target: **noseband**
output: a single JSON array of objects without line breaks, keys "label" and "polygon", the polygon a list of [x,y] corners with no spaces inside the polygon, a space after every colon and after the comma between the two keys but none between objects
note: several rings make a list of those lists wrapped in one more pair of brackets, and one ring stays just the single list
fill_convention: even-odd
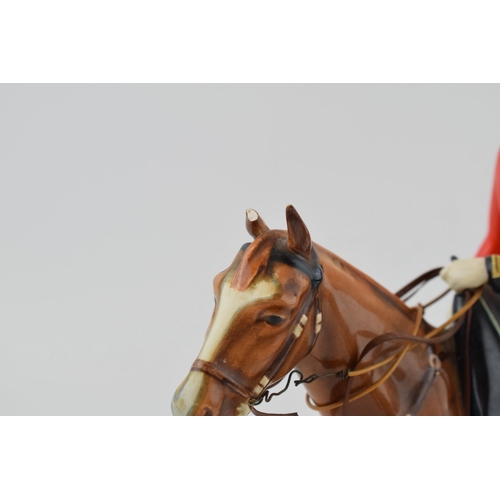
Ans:
[{"label": "noseband", "polygon": [[229,375],[223,373],[217,365],[211,362],[199,359],[195,360],[191,368],[192,371],[200,371],[219,381],[230,389],[248,400],[251,408],[262,399],[262,395],[288,358],[296,341],[301,335],[309,319],[310,310],[314,308],[316,323],[309,347],[308,354],[314,347],[321,327],[322,315],[319,309],[318,290],[323,278],[323,271],[314,245],[311,250],[311,257],[309,261],[297,254],[285,249],[274,248],[270,255],[270,260],[283,263],[297,269],[308,277],[310,281],[310,286],[307,298],[297,317],[300,318],[275,360],[253,388],[246,387],[235,380]]}]

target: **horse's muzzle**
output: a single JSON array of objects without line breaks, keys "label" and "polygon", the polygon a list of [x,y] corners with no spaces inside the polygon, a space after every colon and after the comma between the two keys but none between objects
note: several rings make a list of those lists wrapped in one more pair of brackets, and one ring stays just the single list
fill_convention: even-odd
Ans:
[{"label": "horse's muzzle", "polygon": [[200,371],[190,371],[188,375],[180,385],[176,391],[172,399],[171,406],[172,414],[176,416],[189,416],[242,415],[247,415],[250,411],[249,407],[240,395],[227,388],[222,382]]}]

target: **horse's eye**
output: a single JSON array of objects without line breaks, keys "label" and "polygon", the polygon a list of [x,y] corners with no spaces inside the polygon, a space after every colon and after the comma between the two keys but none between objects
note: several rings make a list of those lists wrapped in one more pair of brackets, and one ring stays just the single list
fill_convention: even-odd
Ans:
[{"label": "horse's eye", "polygon": [[281,324],[284,320],[284,318],[275,315],[271,315],[266,318],[266,322],[271,325],[277,325]]}]

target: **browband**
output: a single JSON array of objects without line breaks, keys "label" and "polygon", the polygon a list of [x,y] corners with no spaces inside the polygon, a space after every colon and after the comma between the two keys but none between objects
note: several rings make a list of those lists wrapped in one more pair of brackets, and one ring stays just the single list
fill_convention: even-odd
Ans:
[{"label": "browband", "polygon": [[[320,263],[314,246],[312,246],[311,251],[312,264],[308,262],[305,258],[285,248],[272,248],[270,256],[270,260],[286,264],[297,269],[309,277],[313,289],[316,289],[322,281],[323,277],[323,270]],[[241,247],[240,251],[245,251],[251,243],[246,243]]]},{"label": "browband", "polygon": [[303,257],[288,250],[273,248],[270,257],[272,260],[286,264],[297,269],[309,277],[312,286],[315,290],[319,286],[323,278],[323,270],[321,266],[315,250],[313,246],[311,250],[311,255],[313,263],[311,264],[307,261]]}]

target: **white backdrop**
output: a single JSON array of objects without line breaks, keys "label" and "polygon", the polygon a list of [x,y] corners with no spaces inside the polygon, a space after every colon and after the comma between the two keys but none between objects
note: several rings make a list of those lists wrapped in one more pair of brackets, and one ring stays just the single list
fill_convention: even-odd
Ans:
[{"label": "white backdrop", "polygon": [[[0,415],[169,415],[171,397],[198,352],[213,309],[212,277],[230,263],[241,245],[250,239],[244,228],[245,208],[255,208],[271,228],[285,228],[285,205],[294,204],[316,240],[394,291],[422,272],[447,263],[451,255],[473,256],[486,233],[494,167],[500,143],[500,87],[496,85],[4,85],[0,86],[0,228]],[[312,415],[303,402],[304,389],[296,389],[267,407],[267,411],[294,411]],[[446,317],[448,305],[444,304],[429,319],[438,323]]]}]

